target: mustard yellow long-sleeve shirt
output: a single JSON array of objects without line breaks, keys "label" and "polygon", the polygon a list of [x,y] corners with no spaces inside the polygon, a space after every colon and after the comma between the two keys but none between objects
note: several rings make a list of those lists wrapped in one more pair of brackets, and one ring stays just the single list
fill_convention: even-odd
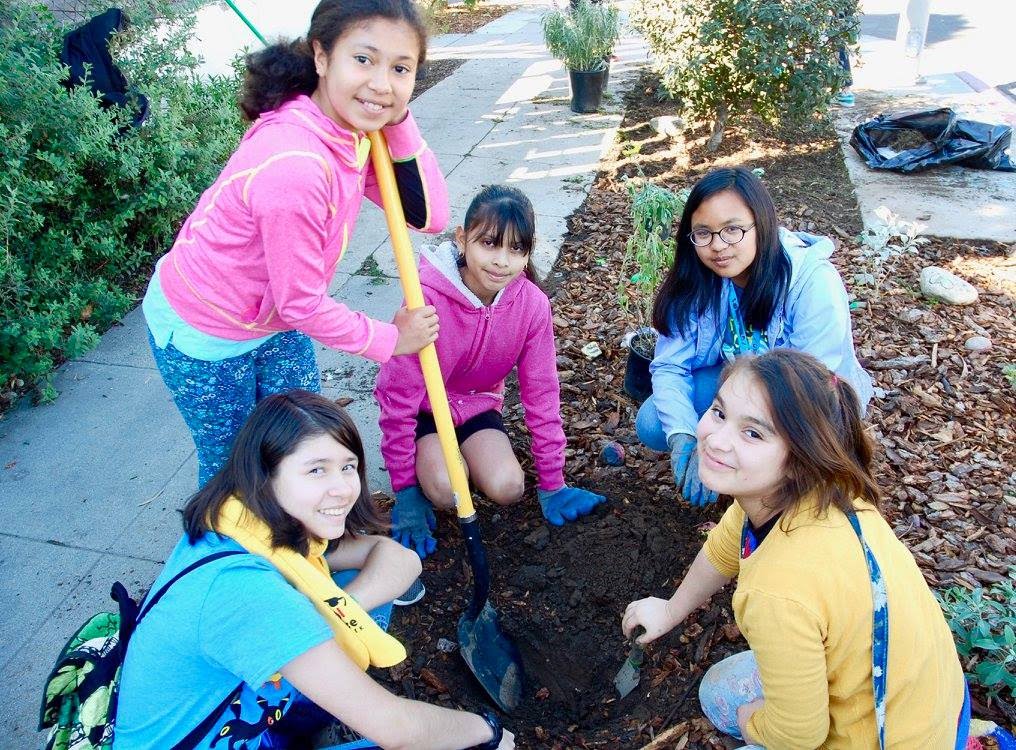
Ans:
[{"label": "mustard yellow long-sleeve shirt", "polygon": [[[823,518],[815,518],[814,503],[804,502],[793,516],[786,515],[748,559],[740,559],[740,538],[746,514],[735,501],[709,535],[704,548],[708,559],[724,575],[738,577],[733,603],[735,619],[757,659],[766,704],[749,719],[748,730],[767,750],[815,749],[862,750],[878,748],[872,685],[872,593],[862,549],[845,515],[833,507]],[[941,611],[911,555],[879,513],[858,501],[858,517],[866,540],[880,566],[889,598],[889,628],[886,745],[894,750],[953,750],[964,691],[964,680],[952,637]]]}]

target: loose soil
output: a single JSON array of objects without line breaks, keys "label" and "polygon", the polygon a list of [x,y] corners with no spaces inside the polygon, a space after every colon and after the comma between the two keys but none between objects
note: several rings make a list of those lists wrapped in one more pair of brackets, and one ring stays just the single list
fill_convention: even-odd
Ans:
[{"label": "loose soil", "polygon": [[[862,225],[835,134],[825,120],[776,129],[752,120],[730,127],[717,153],[704,151],[709,125],[692,126],[676,141],[658,135],[647,125],[651,117],[673,113],[671,104],[655,101],[648,77],[628,94],[618,145],[603,164],[586,203],[569,220],[570,231],[546,287],[553,300],[565,427],[568,482],[607,494],[609,502],[590,517],[558,529],[545,524],[532,491],[518,507],[499,508],[481,500],[478,505],[493,576],[492,601],[523,654],[528,680],[522,705],[506,722],[522,748],[640,748],[666,730],[666,747],[721,748],[725,744],[699,713],[696,682],[712,663],[746,646],[732,621],[728,590],[649,650],[638,690],[618,701],[611,681],[627,654],[618,625],[624,605],[635,597],[670,594],[701,545],[703,533],[724,508],[692,509],[674,494],[668,458],[639,446],[633,427],[636,406],[621,393],[626,356],[619,339],[639,322],[615,303],[625,242],[630,232],[630,204],[622,179],[642,174],[672,189],[689,186],[710,168],[731,165],[762,167],[783,225],[830,236],[838,247],[834,260],[855,299],[854,332],[858,353],[880,390],[868,416],[883,456],[878,475],[887,494],[887,516],[916,558],[930,585],[974,587],[1004,579],[1016,548],[1013,429],[1016,399],[1002,367],[1016,361],[1016,266],[1004,245],[933,238],[916,256],[906,256],[876,289],[854,281],[866,268],[856,236]],[[475,710],[488,703],[458,654],[440,650],[442,639],[455,642],[456,624],[472,589],[455,520],[442,517],[438,531],[441,548],[425,562],[426,599],[397,613],[393,630],[413,649],[409,661],[381,675],[397,693]],[[977,306],[959,307],[931,303],[919,294],[917,278],[921,267],[933,263],[949,267],[982,290]],[[510,398],[504,415],[519,456],[526,456],[527,441],[518,400]],[[975,714],[1003,721],[1011,707],[974,689]],[[626,465],[608,468],[597,459],[603,443],[613,440],[625,447]],[[995,347],[983,355],[963,349],[971,335],[989,335]],[[604,354],[590,361],[579,350],[595,340]]]}]

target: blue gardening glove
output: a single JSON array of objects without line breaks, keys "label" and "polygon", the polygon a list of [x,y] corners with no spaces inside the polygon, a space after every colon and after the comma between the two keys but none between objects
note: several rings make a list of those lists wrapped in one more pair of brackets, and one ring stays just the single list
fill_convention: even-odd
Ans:
[{"label": "blue gardening glove", "polygon": [[669,441],[672,450],[671,461],[676,486],[680,488],[682,496],[693,506],[701,506],[715,502],[718,494],[704,486],[699,477],[699,465],[697,451],[697,442],[695,438],[689,435],[679,433],[672,436]]},{"label": "blue gardening glove", "polygon": [[679,490],[683,486],[690,463],[693,463],[693,456],[697,461],[696,448],[696,440],[694,436],[682,433],[677,433],[669,437],[668,444],[671,449],[671,464],[675,485]]},{"label": "blue gardening glove", "polygon": [[396,497],[391,516],[392,522],[392,537],[406,548],[415,550],[421,559],[435,551],[437,543],[431,532],[436,529],[436,520],[432,506],[419,487],[414,485],[396,492]]},{"label": "blue gardening glove", "polygon": [[716,502],[718,494],[704,485],[699,478],[699,463],[697,450],[693,448],[681,492],[684,498],[693,506],[702,506]]},{"label": "blue gardening glove", "polygon": [[549,491],[538,490],[538,496],[544,516],[550,523],[556,526],[562,526],[566,523],[588,514],[598,505],[606,501],[606,497],[586,490],[565,485],[561,489]]}]

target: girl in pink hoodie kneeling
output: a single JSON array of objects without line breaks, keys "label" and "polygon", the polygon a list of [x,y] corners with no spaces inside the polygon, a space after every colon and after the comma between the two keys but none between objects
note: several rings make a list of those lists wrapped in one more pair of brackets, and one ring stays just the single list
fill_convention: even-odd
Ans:
[{"label": "girl in pink hoodie kneeling", "polygon": [[[565,441],[559,402],[560,398],[550,301],[532,279],[530,260],[534,239],[534,210],[528,198],[516,188],[498,185],[485,187],[470,203],[463,225],[455,229],[455,241],[422,249],[419,273],[426,303],[436,307],[442,330],[437,350],[457,436],[471,481],[482,493],[500,505],[517,503],[524,493],[524,476],[507,436],[502,418],[505,378],[515,367],[538,476],[538,495],[545,518],[556,526],[590,513],[606,497],[565,485],[563,473]],[[453,509],[453,497],[417,355],[395,356],[382,365],[374,394],[380,406],[381,450],[397,497],[392,516],[393,536],[424,558],[436,549],[434,507]]]}]

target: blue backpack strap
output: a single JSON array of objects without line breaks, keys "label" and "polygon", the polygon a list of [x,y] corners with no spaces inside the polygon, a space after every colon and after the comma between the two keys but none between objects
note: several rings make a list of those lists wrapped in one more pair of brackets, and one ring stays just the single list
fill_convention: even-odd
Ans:
[{"label": "blue backpack strap", "polygon": [[[227,707],[240,693],[244,684],[242,681],[184,738],[174,746],[172,750],[193,750],[207,735]],[[149,599],[133,621],[130,630],[130,634],[143,618],[162,597],[176,581],[199,567],[225,557],[250,553],[244,550],[230,550],[217,552],[199,559],[176,574]],[[121,648],[125,648],[127,641],[123,640]],[[113,594],[116,599],[116,587],[116,583]]]},{"label": "blue backpack strap", "polygon": [[214,553],[204,557],[194,562],[176,574],[153,596],[147,601],[136,618],[135,627],[176,581],[192,571],[206,564],[225,557],[249,553],[244,550],[228,550]]}]

